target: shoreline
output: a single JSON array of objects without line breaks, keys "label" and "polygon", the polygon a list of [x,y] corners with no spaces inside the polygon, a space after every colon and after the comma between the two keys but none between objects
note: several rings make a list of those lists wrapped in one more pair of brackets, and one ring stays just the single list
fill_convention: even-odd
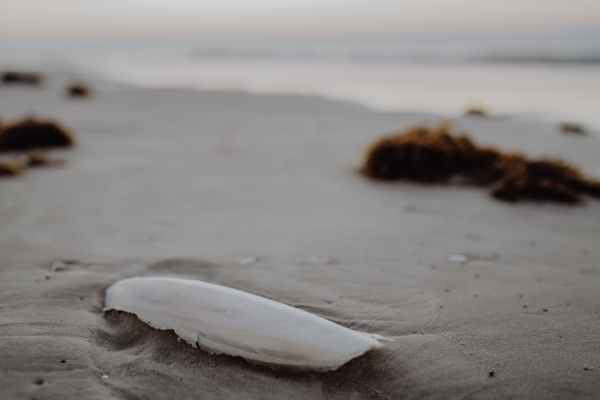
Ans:
[{"label": "shoreline", "polygon": [[[493,118],[507,118],[517,121],[553,124],[580,123],[592,134],[597,136],[600,131],[600,121],[594,108],[600,88],[599,70],[595,66],[497,63],[446,64],[426,63],[380,63],[364,62],[352,63],[342,60],[251,59],[203,58],[155,60],[116,58],[104,62],[94,59],[71,60],[70,73],[75,76],[149,89],[191,89],[203,91],[236,91],[253,94],[298,95],[315,96],[335,101],[348,101],[359,104],[375,112],[387,113],[391,112],[439,115],[445,118],[458,118],[471,106],[484,106]],[[39,61],[29,66],[49,70]],[[62,70],[66,68],[70,61],[63,61]]]}]

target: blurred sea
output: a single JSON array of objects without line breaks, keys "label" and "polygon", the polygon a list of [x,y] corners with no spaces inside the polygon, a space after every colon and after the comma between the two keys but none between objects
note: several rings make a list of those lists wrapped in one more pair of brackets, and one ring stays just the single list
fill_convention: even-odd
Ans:
[{"label": "blurred sea", "polygon": [[240,90],[255,93],[283,93],[308,94],[358,102],[381,111],[428,112],[451,116],[460,114],[470,105],[482,105],[493,114],[531,120],[580,122],[600,132],[600,29],[582,29],[577,31],[467,35],[442,35],[364,38],[322,39],[174,40],[124,40],[0,41],[0,67],[35,68],[62,72],[69,71],[83,78],[96,78],[149,87],[183,87],[210,90]]}]

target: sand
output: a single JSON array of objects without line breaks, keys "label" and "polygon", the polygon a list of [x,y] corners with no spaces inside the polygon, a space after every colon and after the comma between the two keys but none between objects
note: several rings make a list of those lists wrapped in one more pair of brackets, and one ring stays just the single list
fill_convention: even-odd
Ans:
[{"label": "sand", "polygon": [[[366,147],[377,138],[417,123],[436,124],[435,115],[375,113],[353,104],[308,97],[158,89],[137,89],[94,82],[94,98],[78,101],[65,99],[63,89],[70,75],[51,75],[43,89],[0,87],[0,118],[12,120],[31,114],[60,121],[76,133],[79,145],[74,150],[53,152],[52,157],[67,159],[65,166],[31,170],[27,175],[0,181],[0,399],[221,399],[320,399],[489,399],[524,398],[537,399],[598,398],[600,385],[600,201],[589,199],[584,206],[498,202],[479,188],[372,182],[357,174]],[[104,289],[118,279],[134,276],[171,276],[199,279],[240,289],[303,309],[352,329],[379,334],[396,339],[330,373],[287,373],[250,365],[244,359],[209,354],[179,341],[172,331],[156,331],[129,314],[102,311]],[[477,142],[535,155],[559,155],[580,165],[587,174],[600,176],[599,136],[576,137],[560,134],[556,126],[487,118],[460,118],[454,124],[468,130]],[[65,262],[64,269],[48,270],[58,260]],[[239,263],[254,256],[258,262]]]}]

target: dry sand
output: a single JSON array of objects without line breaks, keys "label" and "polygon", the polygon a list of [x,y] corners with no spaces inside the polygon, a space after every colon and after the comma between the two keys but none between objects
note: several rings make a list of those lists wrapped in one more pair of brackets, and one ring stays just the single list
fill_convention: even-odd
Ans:
[{"label": "dry sand", "polygon": [[[33,170],[23,177],[0,180],[0,399],[172,399],[263,398],[512,399],[600,398],[600,201],[592,200],[579,207],[531,203],[507,204],[494,200],[478,188],[374,183],[356,174],[366,146],[378,137],[419,122],[436,123],[435,116],[374,113],[353,104],[296,96],[257,96],[241,93],[127,89],[96,83],[94,98],[82,101],[67,100],[62,93],[69,76],[52,75],[43,89],[0,87],[0,115],[5,121],[29,114],[55,118],[76,132],[80,142],[75,150],[53,154],[68,159],[64,167]],[[288,373],[252,366],[240,358],[212,355],[178,341],[173,331],[155,331],[129,314],[102,313],[104,289],[116,280],[133,276],[173,276],[199,279],[240,289],[306,310],[350,328],[396,338],[392,342],[329,373]],[[581,165],[587,173],[600,175],[600,143],[597,136],[577,137],[562,135],[551,125],[473,118],[455,122],[470,131],[477,142],[537,154],[560,155]],[[466,264],[448,260],[453,253],[470,257]],[[66,262],[66,269],[48,270],[57,259]],[[258,257],[257,263],[240,264],[239,259]]]}]

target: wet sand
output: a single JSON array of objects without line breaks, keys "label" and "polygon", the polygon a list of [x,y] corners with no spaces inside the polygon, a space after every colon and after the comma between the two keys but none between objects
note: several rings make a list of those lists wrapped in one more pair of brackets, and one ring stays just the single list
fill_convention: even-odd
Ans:
[{"label": "wet sand", "polygon": [[[499,202],[480,189],[470,187],[369,182],[357,173],[365,148],[377,138],[418,123],[438,123],[434,115],[374,113],[357,105],[309,97],[178,90],[143,90],[96,83],[93,98],[74,102],[63,97],[66,76],[52,75],[43,89],[0,87],[0,116],[5,122],[30,114],[57,119],[77,134],[78,147],[52,154],[68,161],[63,167],[35,169],[24,176],[0,181],[0,398],[52,399],[281,398],[391,398],[414,399],[597,398],[600,388],[600,201],[589,199],[584,206]],[[209,354],[179,341],[172,331],[156,331],[127,313],[102,313],[104,289],[116,280],[133,276],[171,276],[199,279],[240,289],[303,309],[350,328],[396,339],[330,373],[287,373],[254,366],[239,358]],[[477,142],[533,155],[558,155],[581,166],[587,174],[600,176],[600,139],[595,134],[585,137],[561,135],[556,126],[483,118],[461,118],[454,124],[469,131]],[[67,266],[53,273],[48,269],[59,259]],[[239,260],[257,256],[258,262],[242,265]]]}]

